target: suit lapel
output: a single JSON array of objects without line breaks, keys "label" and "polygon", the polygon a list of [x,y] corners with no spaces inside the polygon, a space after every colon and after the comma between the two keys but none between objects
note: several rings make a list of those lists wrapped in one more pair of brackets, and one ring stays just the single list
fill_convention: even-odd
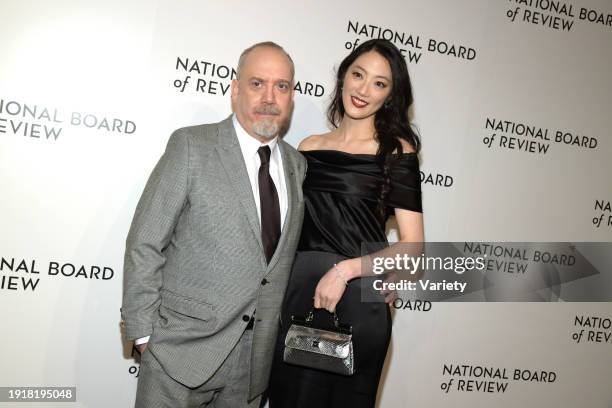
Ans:
[{"label": "suit lapel", "polygon": [[[219,123],[218,143],[216,148],[225,171],[231,183],[237,199],[244,208],[244,212],[251,230],[261,249],[261,259],[265,265],[265,258],[261,234],[261,228],[254,198],[244,160],[233,125],[231,116]],[[287,213],[284,221],[280,238],[274,254],[267,267],[267,272],[275,266],[279,259],[292,227],[298,193],[296,189],[298,188],[295,178],[294,170],[294,164],[285,141],[279,140],[278,145],[281,155],[287,193]]]},{"label": "suit lapel", "polygon": [[237,199],[243,207],[248,223],[263,253],[263,246],[261,238],[261,230],[255,202],[246,167],[233,125],[231,116],[219,124],[219,142],[217,145],[217,150],[226,173],[231,183]]}]

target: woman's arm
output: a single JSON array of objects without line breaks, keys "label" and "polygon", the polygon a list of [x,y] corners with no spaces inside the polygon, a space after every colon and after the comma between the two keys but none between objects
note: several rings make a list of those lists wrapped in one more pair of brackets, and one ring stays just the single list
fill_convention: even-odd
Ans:
[{"label": "woman's arm", "polygon": [[[336,306],[343,294],[348,281],[365,276],[369,276],[373,275],[372,268],[372,259],[375,257],[393,257],[398,254],[403,254],[406,248],[401,244],[410,243],[415,243],[419,244],[423,242],[424,238],[423,218],[422,213],[403,209],[395,208],[395,214],[399,230],[399,236],[400,238],[398,242],[382,250],[364,257],[360,257],[344,260],[340,262],[323,276],[316,287],[314,299],[314,308],[324,308],[331,312],[335,311]],[[420,254],[420,244],[418,248],[410,248],[414,255]],[[393,296],[387,296],[385,301],[389,302],[393,300]]]}]

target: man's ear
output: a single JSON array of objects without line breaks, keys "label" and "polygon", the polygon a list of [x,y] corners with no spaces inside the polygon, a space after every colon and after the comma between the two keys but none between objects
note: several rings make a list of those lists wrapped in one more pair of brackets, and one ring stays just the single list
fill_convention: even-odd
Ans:
[{"label": "man's ear", "polygon": [[233,79],[231,82],[231,96],[232,100],[235,98],[238,92],[238,85],[239,87],[238,81],[237,79]]}]

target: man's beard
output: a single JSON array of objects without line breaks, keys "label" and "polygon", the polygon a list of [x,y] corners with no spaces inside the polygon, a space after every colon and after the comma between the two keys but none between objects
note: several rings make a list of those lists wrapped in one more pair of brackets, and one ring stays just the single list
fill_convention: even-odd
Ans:
[{"label": "man's beard", "polygon": [[[266,138],[271,139],[278,135],[280,128],[280,126],[271,119],[273,118],[267,118],[253,123],[253,132],[259,136]],[[264,105],[258,108],[254,111],[259,114],[269,114],[280,115],[280,109],[273,105]]]},{"label": "man's beard", "polygon": [[259,136],[266,138],[271,139],[278,135],[279,131],[279,125],[271,119],[264,119],[253,123],[253,132]]}]

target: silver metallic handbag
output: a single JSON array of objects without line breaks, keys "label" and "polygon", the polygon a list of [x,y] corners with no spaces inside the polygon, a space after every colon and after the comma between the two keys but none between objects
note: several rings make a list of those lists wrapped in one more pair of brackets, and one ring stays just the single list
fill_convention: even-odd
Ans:
[{"label": "silver metallic handbag", "polygon": [[327,330],[315,327],[312,325],[314,310],[311,310],[306,318],[291,316],[292,323],[285,338],[284,361],[288,363],[345,375],[352,375],[354,371],[354,359],[352,337],[352,326],[340,323],[337,315],[333,312],[334,324],[334,330]]}]

